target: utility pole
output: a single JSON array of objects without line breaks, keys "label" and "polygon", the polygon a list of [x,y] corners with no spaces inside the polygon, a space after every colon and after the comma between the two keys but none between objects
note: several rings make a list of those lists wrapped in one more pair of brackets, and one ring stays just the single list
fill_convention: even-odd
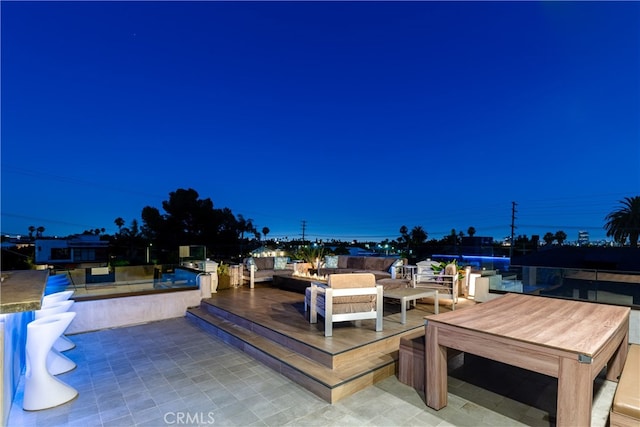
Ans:
[{"label": "utility pole", "polygon": [[512,207],[511,228],[511,234],[510,249],[510,253],[509,257],[511,260],[513,256],[514,242],[515,227],[516,229],[515,222],[516,217],[515,215],[517,211],[516,208],[517,204],[516,202],[512,202]]},{"label": "utility pole", "polygon": [[302,243],[304,246],[305,242],[305,238],[306,224],[306,220],[302,220]]}]

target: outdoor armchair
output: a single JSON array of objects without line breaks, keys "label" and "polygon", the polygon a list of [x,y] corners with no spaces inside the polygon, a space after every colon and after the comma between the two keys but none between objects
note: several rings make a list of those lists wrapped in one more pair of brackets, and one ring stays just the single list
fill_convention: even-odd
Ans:
[{"label": "outdoor armchair", "polygon": [[354,273],[350,274],[330,274],[326,285],[313,283],[310,288],[310,323],[317,323],[317,314],[323,316],[325,323],[325,337],[332,336],[334,322],[372,319],[376,319],[376,331],[383,331],[383,285],[377,285],[374,274],[368,273]]},{"label": "outdoor armchair", "polygon": [[455,310],[455,305],[458,299],[458,272],[455,263],[451,263],[446,265],[444,269],[439,273],[432,271],[423,271],[417,270],[415,287],[435,289],[438,290],[439,295],[452,300],[452,310]]}]

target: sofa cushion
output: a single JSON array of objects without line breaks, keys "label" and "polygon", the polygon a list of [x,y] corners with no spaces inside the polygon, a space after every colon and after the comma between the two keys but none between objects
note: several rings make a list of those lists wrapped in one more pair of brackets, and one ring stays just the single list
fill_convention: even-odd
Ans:
[{"label": "sofa cushion", "polygon": [[274,257],[254,257],[255,264],[259,271],[260,270],[273,270],[274,268]]},{"label": "sofa cushion", "polygon": [[275,257],[274,260],[274,269],[277,270],[281,270],[286,269],[288,260],[288,257]]},{"label": "sofa cushion", "polygon": [[[337,314],[354,313],[366,311],[372,311],[376,309],[376,295],[362,295],[358,296],[342,296],[333,298],[333,313]],[[317,293],[317,299],[318,309],[325,310],[325,293]],[[305,302],[308,307],[311,303],[311,287],[307,287],[305,290]]]},{"label": "sofa cushion", "polygon": [[[374,311],[376,307],[376,295],[371,296],[347,297],[334,298],[333,301],[332,311],[334,315],[337,314],[356,313]],[[324,311],[325,309],[325,300],[324,295],[318,295],[317,305],[318,309]],[[351,301],[342,300],[340,298],[351,299]],[[355,301],[359,298],[362,301]]]},{"label": "sofa cushion", "polygon": [[406,259],[400,258],[394,260],[391,266],[394,267],[399,267],[405,265],[405,263]]},{"label": "sofa cushion", "polygon": [[365,257],[365,269],[368,270],[384,271],[388,271],[394,260],[393,258],[377,257]]},{"label": "sofa cushion", "polygon": [[250,257],[245,260],[245,264],[248,271],[252,267],[253,267],[255,272],[258,269],[256,265],[255,260],[253,257]]},{"label": "sofa cushion", "polygon": [[398,289],[402,289],[411,288],[409,280],[405,279],[398,279],[386,278],[377,280],[377,284],[382,285],[385,291],[389,290]]},{"label": "sofa cushion", "polygon": [[376,280],[374,275],[369,273],[357,273],[352,274],[335,274],[329,275],[327,282],[328,286],[337,289],[351,288],[372,287],[376,287]]},{"label": "sofa cushion", "polygon": [[331,256],[327,255],[329,256],[325,256],[325,264],[324,268],[329,268],[334,269],[338,268],[338,262],[339,256]]},{"label": "sofa cushion", "polygon": [[366,270],[365,263],[365,258],[363,257],[349,257],[348,261],[347,262],[347,268],[355,269],[360,270]]},{"label": "sofa cushion", "polygon": [[354,271],[348,269],[330,268],[321,268],[318,270],[318,274],[322,276],[327,276],[331,274],[341,274],[350,273]]},{"label": "sofa cushion", "polygon": [[254,281],[258,282],[265,281],[271,281],[273,277],[273,271],[271,270],[259,270],[254,272]]},{"label": "sofa cushion", "polygon": [[640,382],[637,381],[640,376],[640,345],[634,344],[629,346],[626,360],[615,393],[611,411],[615,413],[621,414],[633,420],[640,420]]},{"label": "sofa cushion", "polygon": [[351,256],[343,255],[339,255],[338,258],[338,264],[337,268],[341,269],[345,269],[348,268],[348,261],[350,257]]},{"label": "sofa cushion", "polygon": [[381,271],[361,270],[353,270],[355,271],[351,271],[351,273],[370,273],[374,275],[375,276],[375,280],[377,281],[382,279],[391,278],[391,273],[385,271]]}]

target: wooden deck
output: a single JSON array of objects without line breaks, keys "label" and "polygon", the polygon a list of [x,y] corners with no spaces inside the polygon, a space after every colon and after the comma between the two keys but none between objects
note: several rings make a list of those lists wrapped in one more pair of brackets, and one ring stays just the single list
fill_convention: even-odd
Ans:
[{"label": "wooden deck", "polygon": [[[188,309],[187,317],[228,343],[241,349],[266,365],[279,372],[331,403],[335,402],[396,373],[400,338],[424,327],[424,317],[433,313],[433,305],[421,304],[407,312],[407,321],[404,325],[400,323],[400,306],[396,303],[385,303],[383,331],[375,332],[375,320],[366,320],[334,324],[333,337],[324,337],[324,324],[321,317],[318,324],[309,324],[304,311],[304,295],[271,287],[267,285],[258,285],[253,289],[243,287],[221,291],[202,301],[200,307]],[[440,306],[440,312],[450,310],[445,301]],[[474,301],[461,300],[460,308]]]}]

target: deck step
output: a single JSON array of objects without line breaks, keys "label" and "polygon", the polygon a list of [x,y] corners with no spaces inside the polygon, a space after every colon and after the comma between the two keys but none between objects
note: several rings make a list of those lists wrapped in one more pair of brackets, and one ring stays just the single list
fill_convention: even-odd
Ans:
[{"label": "deck step", "polygon": [[277,338],[261,335],[262,330],[249,322],[242,325],[226,319],[223,313],[212,312],[204,303],[200,307],[187,309],[187,318],[193,321],[225,342],[242,350],[267,366],[279,372],[330,403],[334,403],[383,379],[395,374],[397,353],[369,352],[367,358],[357,357],[350,361],[345,361],[332,369],[324,364],[307,357],[277,342]]}]

